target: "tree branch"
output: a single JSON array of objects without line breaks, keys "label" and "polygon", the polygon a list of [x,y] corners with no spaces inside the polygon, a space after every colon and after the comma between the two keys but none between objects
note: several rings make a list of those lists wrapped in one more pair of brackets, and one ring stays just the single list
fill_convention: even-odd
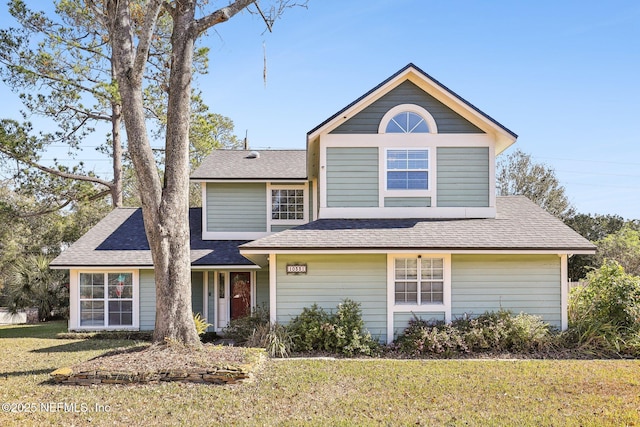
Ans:
[{"label": "tree branch", "polygon": [[[99,178],[62,171],[39,164],[33,161],[28,159],[21,158],[16,160],[47,173],[63,178],[81,181],[90,182],[97,184],[102,185],[110,189],[113,187],[113,183]],[[6,151],[5,154],[10,155]]]},{"label": "tree branch", "polygon": [[221,8],[214,12],[195,21],[197,34],[201,34],[209,28],[217,24],[227,21],[235,15],[250,5],[256,2],[256,0],[237,0],[225,7]]}]

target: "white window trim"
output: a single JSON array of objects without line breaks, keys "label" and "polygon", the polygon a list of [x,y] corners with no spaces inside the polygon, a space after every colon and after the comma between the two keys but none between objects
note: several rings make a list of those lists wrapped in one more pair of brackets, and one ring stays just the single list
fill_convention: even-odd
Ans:
[{"label": "white window trim", "polygon": [[[309,185],[307,181],[303,184],[292,184],[288,185],[282,184],[275,184],[267,183],[266,187],[267,197],[267,232],[271,234],[272,226],[285,225],[292,225],[296,226],[305,224],[309,222]],[[281,220],[283,219],[276,220],[272,219],[272,190],[303,190],[303,220]]]},{"label": "white window trim", "polygon": [[[411,112],[418,115],[424,119],[428,127],[430,134],[438,134],[437,125],[433,117],[426,109],[414,104],[401,104],[390,109],[382,118],[379,125],[378,132],[380,134],[386,133],[386,129],[390,121],[397,115],[404,112]],[[402,133],[394,134],[395,135],[403,135]]]},{"label": "white window trim", "polygon": [[[75,309],[71,310],[69,322],[69,328],[72,330],[139,330],[139,324],[140,307],[139,302],[139,270],[122,268],[103,268],[99,269],[92,269],[72,270],[70,273],[70,306]],[[80,285],[80,274],[107,274],[109,273],[131,273],[133,289],[132,302],[133,313],[132,314],[132,325],[128,326],[123,325],[107,326],[108,314],[108,300],[106,292],[103,300],[105,303],[105,315],[103,327],[94,325],[88,326],[80,326],[81,314]]]},{"label": "white window trim", "polygon": [[[436,163],[432,161],[432,155],[435,150],[432,150],[430,146],[417,146],[406,147],[384,147],[380,161],[381,189],[380,187],[381,201],[380,206],[384,206],[384,197],[432,197],[432,206],[434,202],[433,180],[435,175],[432,170],[432,165]],[[387,174],[388,170],[387,165],[388,150],[401,150],[414,151],[416,150],[427,151],[427,189],[393,189],[389,190],[387,187]]]},{"label": "white window trim", "polygon": [[[447,323],[451,322],[452,318],[451,295],[451,254],[417,253],[397,253],[387,255],[387,342],[390,343],[394,340],[394,313],[444,313],[445,321]],[[413,304],[395,304],[395,260],[399,258],[438,258],[443,259],[443,303]]]}]

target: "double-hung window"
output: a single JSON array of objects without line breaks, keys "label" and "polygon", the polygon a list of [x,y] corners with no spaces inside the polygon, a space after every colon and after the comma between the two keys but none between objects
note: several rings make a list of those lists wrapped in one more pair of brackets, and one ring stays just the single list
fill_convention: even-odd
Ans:
[{"label": "double-hung window", "polygon": [[409,304],[413,305],[434,304],[442,304],[444,301],[444,260],[441,258],[397,258],[395,261],[394,274],[395,296],[395,304]]},{"label": "double-hung window", "polygon": [[133,319],[133,274],[129,272],[115,272],[101,273],[80,273],[79,278],[80,322],[81,327],[129,327],[134,326]]},{"label": "double-hung window", "polygon": [[429,190],[429,149],[388,149],[386,152],[386,184],[387,190]]}]

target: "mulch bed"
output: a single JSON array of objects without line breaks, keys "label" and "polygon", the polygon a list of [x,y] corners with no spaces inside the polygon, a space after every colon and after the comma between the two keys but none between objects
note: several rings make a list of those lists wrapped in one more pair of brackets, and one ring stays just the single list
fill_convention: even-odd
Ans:
[{"label": "mulch bed", "polygon": [[51,373],[53,380],[58,383],[73,385],[152,383],[166,381],[178,381],[219,384],[235,384],[251,378],[264,359],[264,351],[256,349],[205,344],[199,349],[176,344],[145,344],[136,347],[115,350],[69,368],[61,368]]}]

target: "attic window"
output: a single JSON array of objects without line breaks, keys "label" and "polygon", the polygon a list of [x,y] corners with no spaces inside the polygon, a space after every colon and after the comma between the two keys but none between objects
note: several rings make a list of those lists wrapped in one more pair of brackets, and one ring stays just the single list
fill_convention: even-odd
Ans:
[{"label": "attic window", "polygon": [[385,133],[429,133],[429,129],[425,120],[419,115],[413,112],[407,111],[396,115],[388,122]]},{"label": "attic window", "polygon": [[435,121],[431,114],[423,108],[414,104],[401,104],[392,108],[384,115],[379,124],[378,133],[403,134],[437,133],[437,126]]}]

